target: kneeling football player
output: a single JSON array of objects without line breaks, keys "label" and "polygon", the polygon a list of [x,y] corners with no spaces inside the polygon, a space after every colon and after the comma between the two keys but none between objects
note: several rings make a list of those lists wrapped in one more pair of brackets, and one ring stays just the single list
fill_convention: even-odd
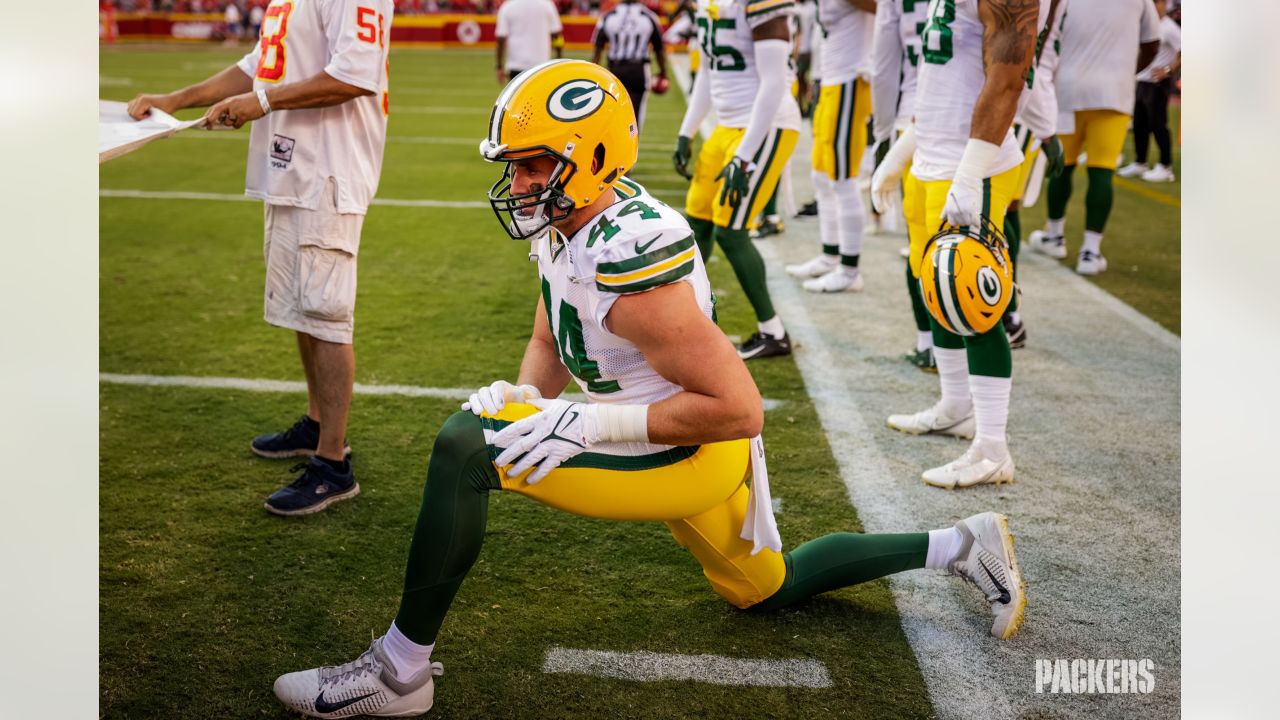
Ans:
[{"label": "kneeling football player", "polygon": [[[633,108],[619,80],[597,64],[557,59],[522,74],[504,89],[496,102],[481,154],[506,169],[490,193],[490,201],[512,237],[531,240],[541,281],[533,332],[515,385],[500,380],[477,391],[441,428],[432,451],[420,513],[409,554],[400,608],[388,631],[352,662],[286,674],[275,682],[275,695],[291,709],[317,717],[415,715],[430,709],[440,665],[430,659],[449,606],[482,549],[489,493],[508,491],[575,514],[606,519],[660,522],[698,559],[714,591],[739,608],[768,611],[838,588],[917,568],[949,569],[976,584],[995,610],[994,636],[1008,639],[1020,626],[1026,602],[1006,518],[986,512],[933,532],[882,535],[837,533],[813,540],[783,555],[771,513],[763,464],[761,397],[743,362],[713,320],[713,298],[701,257],[685,218],[624,176],[638,155]],[[586,403],[557,398],[571,378],[586,395]]]}]

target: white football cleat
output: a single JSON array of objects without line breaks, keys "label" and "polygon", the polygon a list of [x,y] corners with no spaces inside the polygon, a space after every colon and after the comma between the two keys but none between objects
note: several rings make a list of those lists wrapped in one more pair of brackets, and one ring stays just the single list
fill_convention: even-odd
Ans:
[{"label": "white football cleat", "polygon": [[1096,275],[1107,270],[1107,263],[1106,258],[1099,253],[1094,253],[1083,249],[1079,254],[1076,269],[1077,273],[1083,275]]},{"label": "white football cleat", "polygon": [[823,254],[821,254],[803,263],[786,265],[785,272],[789,275],[799,278],[815,278],[823,275],[838,267],[839,262],[837,258]]},{"label": "white football cleat", "polygon": [[943,407],[943,403],[940,401],[930,408],[913,414],[899,414],[888,416],[887,425],[896,430],[914,435],[929,434],[941,434],[967,439],[973,438],[975,431],[975,423],[972,408],[963,416],[952,416]]},{"label": "white football cleat", "polygon": [[855,267],[851,273],[847,272],[842,266],[838,266],[821,276],[803,282],[803,288],[809,292],[820,293],[860,292],[864,289],[863,279],[860,272]]},{"label": "white football cleat", "polygon": [[1158,164],[1141,175],[1141,179],[1147,182],[1174,182],[1176,178],[1170,166]]},{"label": "white football cleat", "polygon": [[1027,241],[1030,247],[1036,251],[1056,259],[1064,259],[1067,255],[1064,237],[1060,235],[1054,236],[1042,230],[1035,230],[1030,233]]},{"label": "white football cleat", "polygon": [[291,710],[316,718],[343,718],[364,715],[379,717],[413,717],[428,712],[434,703],[434,677],[443,673],[442,665],[435,661],[408,682],[398,682],[393,667],[381,648],[381,637],[371,643],[370,648],[353,661],[341,666],[323,667],[281,675],[275,682],[273,690],[278,699]]},{"label": "white football cleat", "polygon": [[1024,619],[1027,601],[1024,582],[1019,571],[1015,553],[1013,536],[1009,530],[1007,517],[1002,514],[987,512],[958,521],[955,526],[964,538],[964,544],[958,556],[949,569],[977,586],[990,603],[995,616],[991,635],[1005,641],[1017,633]]},{"label": "white football cleat", "polygon": [[965,488],[981,484],[994,484],[1013,483],[1015,466],[1007,447],[997,447],[995,443],[975,441],[961,457],[945,465],[927,470],[922,475],[923,481],[929,485],[946,489]]},{"label": "white football cleat", "polygon": [[1145,163],[1134,162],[1124,166],[1116,171],[1116,175],[1123,178],[1139,177],[1150,170],[1150,166]]}]

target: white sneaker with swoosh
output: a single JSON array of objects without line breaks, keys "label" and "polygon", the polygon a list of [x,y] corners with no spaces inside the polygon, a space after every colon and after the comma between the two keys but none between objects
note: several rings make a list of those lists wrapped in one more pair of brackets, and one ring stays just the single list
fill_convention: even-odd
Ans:
[{"label": "white sneaker with swoosh", "polygon": [[322,667],[282,675],[275,682],[273,690],[278,699],[291,710],[316,718],[344,718],[362,715],[381,717],[413,717],[428,712],[434,703],[434,677],[443,673],[443,666],[436,661],[405,683],[397,680],[393,667],[381,648],[381,637],[371,643],[370,648],[353,661],[340,666]]},{"label": "white sneaker with swoosh", "polygon": [[987,512],[958,521],[955,526],[964,538],[962,548],[949,569],[974,584],[985,595],[996,617],[990,632],[996,638],[1007,640],[1018,632],[1024,620],[1027,601],[1024,581],[1020,574],[1014,549],[1014,540],[1008,526],[1008,518],[1003,514]]}]

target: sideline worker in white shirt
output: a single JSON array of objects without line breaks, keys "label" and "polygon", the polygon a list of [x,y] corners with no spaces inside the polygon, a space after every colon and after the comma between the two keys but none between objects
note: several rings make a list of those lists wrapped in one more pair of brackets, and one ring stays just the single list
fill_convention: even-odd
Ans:
[{"label": "sideline worker in white shirt", "polygon": [[503,85],[522,72],[551,59],[553,50],[556,58],[562,57],[563,44],[562,27],[558,10],[552,0],[507,0],[498,8],[495,32],[496,38],[496,76],[499,84]]},{"label": "sideline worker in white shirt", "polygon": [[259,43],[243,59],[201,83],[163,95],[138,95],[129,105],[129,115],[140,120],[154,107],[169,113],[186,108],[211,106],[203,119],[209,124],[238,128],[252,121],[246,176],[246,195],[265,201],[265,321],[295,331],[308,388],[309,412],[287,431],[256,437],[250,445],[256,455],[271,458],[312,456],[302,475],[268,498],[265,509],[277,515],[306,515],[358,494],[345,437],[354,377],[353,334],[357,255],[364,216],[379,182],[389,108],[387,67],[393,0],[275,0],[266,8]]}]

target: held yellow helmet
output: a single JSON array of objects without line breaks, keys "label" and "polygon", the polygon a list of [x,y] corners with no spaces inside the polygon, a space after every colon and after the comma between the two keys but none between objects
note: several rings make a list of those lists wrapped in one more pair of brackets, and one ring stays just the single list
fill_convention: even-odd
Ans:
[{"label": "held yellow helmet", "polygon": [[[480,152],[487,161],[505,163],[504,173],[489,191],[488,197],[497,217],[513,238],[526,239],[540,234],[547,226],[568,216],[574,209],[590,205],[617,182],[636,162],[638,151],[638,132],[635,115],[628,93],[616,77],[600,65],[578,60],[551,60],[520,74],[502,90],[491,113],[488,136],[480,143]],[[518,195],[512,195],[512,162],[545,156],[554,158],[558,163],[545,189]]]},{"label": "held yellow helmet", "polygon": [[1000,320],[1011,299],[1014,288],[1012,265],[1005,236],[984,216],[981,227],[945,227],[931,238],[926,245],[919,275],[920,290],[929,312],[942,327],[952,333],[963,336],[979,335],[993,328]]}]

